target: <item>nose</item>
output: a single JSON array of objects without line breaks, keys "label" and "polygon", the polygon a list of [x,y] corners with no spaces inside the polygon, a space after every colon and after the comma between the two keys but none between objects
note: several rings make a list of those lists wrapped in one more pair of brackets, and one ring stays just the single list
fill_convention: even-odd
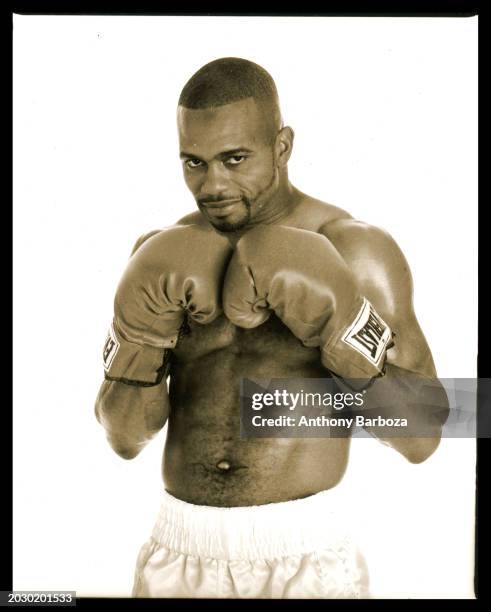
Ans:
[{"label": "nose", "polygon": [[204,198],[211,197],[219,197],[226,193],[228,185],[227,172],[220,161],[219,163],[214,162],[209,164],[200,190],[200,197]]}]

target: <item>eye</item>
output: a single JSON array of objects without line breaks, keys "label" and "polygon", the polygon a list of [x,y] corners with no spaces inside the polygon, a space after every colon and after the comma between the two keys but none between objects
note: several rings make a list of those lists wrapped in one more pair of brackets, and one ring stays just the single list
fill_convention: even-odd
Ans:
[{"label": "eye", "polygon": [[246,156],[242,155],[236,155],[232,156],[226,160],[226,163],[230,165],[237,165],[243,162],[246,158]]},{"label": "eye", "polygon": [[203,163],[201,160],[197,159],[189,159],[185,161],[185,164],[187,167],[192,169],[200,167]]}]

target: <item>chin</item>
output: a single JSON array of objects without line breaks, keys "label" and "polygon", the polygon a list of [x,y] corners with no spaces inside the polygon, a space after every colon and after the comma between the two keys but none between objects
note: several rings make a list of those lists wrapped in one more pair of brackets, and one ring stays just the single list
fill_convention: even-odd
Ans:
[{"label": "chin", "polygon": [[242,221],[233,223],[224,221],[222,222],[217,222],[216,220],[212,221],[210,219],[210,222],[214,228],[222,232],[234,232],[239,230],[246,226],[248,222],[247,220]]},{"label": "chin", "polygon": [[232,232],[237,231],[247,226],[250,220],[249,214],[239,219],[233,220],[220,219],[209,217],[208,218],[209,221],[215,229],[224,232]]}]

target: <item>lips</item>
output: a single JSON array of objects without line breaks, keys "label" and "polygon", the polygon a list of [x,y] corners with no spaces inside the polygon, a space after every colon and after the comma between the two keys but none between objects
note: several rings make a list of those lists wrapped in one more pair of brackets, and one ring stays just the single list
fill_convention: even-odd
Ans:
[{"label": "lips", "polygon": [[236,205],[242,201],[239,199],[234,199],[232,200],[223,200],[219,202],[211,204],[207,204],[206,207],[207,211],[212,215],[221,217],[230,214]]},{"label": "lips", "polygon": [[234,199],[220,200],[219,202],[213,203],[209,203],[205,204],[206,208],[209,209],[216,210],[228,207],[241,201],[240,198],[238,198]]}]

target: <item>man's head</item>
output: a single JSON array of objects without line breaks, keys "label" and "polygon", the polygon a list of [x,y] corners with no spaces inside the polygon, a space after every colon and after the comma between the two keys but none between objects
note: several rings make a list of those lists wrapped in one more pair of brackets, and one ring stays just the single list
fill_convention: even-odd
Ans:
[{"label": "man's head", "polygon": [[271,202],[274,195],[287,178],[286,166],[291,150],[293,134],[290,128],[283,128],[276,87],[270,75],[255,63],[239,58],[223,58],[207,64],[194,74],[184,87],[179,100],[178,113],[178,126],[185,181],[195,198],[200,209],[214,227],[222,231],[233,231],[243,227]]}]

